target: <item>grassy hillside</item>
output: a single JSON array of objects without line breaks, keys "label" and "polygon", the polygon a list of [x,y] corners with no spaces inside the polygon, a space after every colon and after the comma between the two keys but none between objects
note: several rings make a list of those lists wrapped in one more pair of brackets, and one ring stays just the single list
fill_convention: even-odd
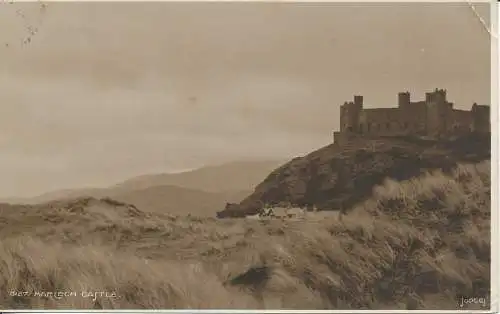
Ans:
[{"label": "grassy hillside", "polygon": [[[461,166],[448,175],[438,172],[400,183],[387,181],[376,189],[373,197],[355,207],[340,219],[332,217],[321,220],[294,221],[237,219],[191,218],[145,213],[134,207],[107,200],[86,199],[35,206],[0,205],[0,290],[10,292],[0,294],[0,308],[78,308],[82,309],[179,308],[370,309],[458,309],[459,295],[488,296],[490,283],[490,170],[488,161],[475,165]],[[60,298],[33,296],[34,292],[55,292],[67,292]],[[96,297],[89,296],[88,291],[104,292]],[[23,290],[32,295],[22,297]]]},{"label": "grassy hillside", "polygon": [[[86,193],[74,191],[74,198],[67,195],[73,195],[73,193],[67,194],[58,193],[59,197],[54,200],[69,201],[75,198],[89,197],[98,198],[111,198],[134,205],[141,208],[144,212],[153,212],[180,215],[215,216],[217,211],[224,207],[227,202],[238,202],[251,193],[251,191],[238,191],[210,192],[167,185],[155,186],[142,189],[117,191],[110,189],[101,189],[87,190]],[[38,203],[39,199],[35,202],[33,199],[31,205],[38,204],[51,203],[51,201],[46,201]]]},{"label": "grassy hillside", "polygon": [[294,159],[272,172],[255,188],[254,192],[241,202],[221,211],[218,217],[240,217],[257,213],[265,203],[273,205],[286,203],[301,207],[310,205],[325,210],[334,210],[351,207],[365,200],[372,195],[372,189],[388,177],[397,180],[407,180],[428,170],[439,169],[446,171],[453,169],[458,163],[475,163],[490,159],[490,136],[473,134],[449,140],[436,140],[413,137],[394,137],[360,138],[342,146],[331,144],[305,156]]}]

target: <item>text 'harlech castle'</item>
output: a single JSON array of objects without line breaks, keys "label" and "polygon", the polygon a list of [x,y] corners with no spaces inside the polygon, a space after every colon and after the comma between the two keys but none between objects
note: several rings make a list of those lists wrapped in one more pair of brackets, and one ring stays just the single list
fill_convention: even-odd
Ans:
[{"label": "text 'harlech castle'", "polygon": [[444,137],[469,133],[490,133],[490,106],[473,104],[471,110],[461,110],[453,108],[453,103],[447,101],[446,90],[436,88],[435,91],[426,93],[425,100],[412,102],[409,92],[398,93],[398,108],[385,108],[363,109],[363,96],[354,96],[354,101],[344,103],[340,109],[340,132],[334,132],[334,141],[338,143],[350,138],[363,135],[384,136],[416,135],[438,137]]}]

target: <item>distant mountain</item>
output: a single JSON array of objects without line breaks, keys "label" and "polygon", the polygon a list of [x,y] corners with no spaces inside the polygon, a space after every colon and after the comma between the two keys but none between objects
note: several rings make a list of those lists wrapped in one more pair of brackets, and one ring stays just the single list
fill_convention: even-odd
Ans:
[{"label": "distant mountain", "polygon": [[143,189],[154,186],[169,185],[211,192],[217,192],[251,190],[266,177],[271,172],[286,162],[285,160],[282,161],[261,161],[233,162],[215,166],[209,166],[185,172],[147,175],[132,178],[114,186],[113,190],[124,190],[126,191],[139,189]]},{"label": "distant mountain", "polygon": [[46,193],[36,197],[23,199],[10,199],[0,200],[0,202],[32,204],[85,197],[103,198],[108,197],[121,201],[133,204],[144,211],[157,211],[174,214],[214,215],[217,210],[224,206],[226,202],[238,202],[251,193],[256,185],[264,179],[268,174],[284,162],[278,161],[258,161],[256,162],[235,162],[214,166],[210,166],[179,173],[172,173],[145,175],[133,178],[107,188],[95,188],[67,189]]},{"label": "distant mountain", "polygon": [[244,191],[214,192],[210,192],[173,186],[154,186],[143,189],[138,189],[112,195],[108,196],[114,199],[125,203],[132,204],[144,211],[166,213],[180,215],[185,215],[189,214],[197,216],[214,216],[219,209],[224,207],[227,202],[239,202],[251,193],[251,190]]}]

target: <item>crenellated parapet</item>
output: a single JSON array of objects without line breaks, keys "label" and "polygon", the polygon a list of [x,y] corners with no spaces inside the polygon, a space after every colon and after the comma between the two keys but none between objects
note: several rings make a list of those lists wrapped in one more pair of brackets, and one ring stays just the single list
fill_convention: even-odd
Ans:
[{"label": "crenellated parapet", "polygon": [[344,143],[354,136],[394,136],[410,134],[432,136],[446,136],[466,132],[490,132],[490,115],[489,106],[482,106],[474,104],[470,111],[454,109],[453,104],[447,100],[447,90],[435,88],[435,90],[425,93],[425,100],[417,101],[412,101],[410,91],[399,92],[397,107],[389,108],[363,108],[363,96],[355,95],[352,101],[346,101],[340,108],[340,131],[335,133],[335,138]]}]

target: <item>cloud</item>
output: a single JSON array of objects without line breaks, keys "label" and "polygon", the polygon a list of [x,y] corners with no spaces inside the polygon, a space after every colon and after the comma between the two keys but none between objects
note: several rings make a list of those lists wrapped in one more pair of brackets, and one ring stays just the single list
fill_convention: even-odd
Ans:
[{"label": "cloud", "polygon": [[[383,4],[371,5],[332,3],[301,4],[251,3],[82,3],[49,3],[42,19],[36,3],[15,4],[0,12],[1,29],[0,37],[10,44],[0,50],[0,58],[4,61],[0,73],[0,175],[5,178],[0,185],[4,195],[38,193],[51,188],[84,185],[103,185],[134,175],[195,167],[201,165],[239,159],[285,157],[303,154],[331,142],[331,133],[338,125],[338,106],[356,94],[363,94],[368,107],[394,106],[399,90],[410,90],[414,98],[421,98],[428,89],[444,87],[458,108],[469,108],[473,102],[488,103],[490,88],[490,48],[488,36],[467,4]],[[22,46],[19,41],[26,35],[26,22],[40,27],[29,46]],[[21,8],[28,18],[21,21],[15,11]],[[489,11],[479,6],[481,12]]]}]

